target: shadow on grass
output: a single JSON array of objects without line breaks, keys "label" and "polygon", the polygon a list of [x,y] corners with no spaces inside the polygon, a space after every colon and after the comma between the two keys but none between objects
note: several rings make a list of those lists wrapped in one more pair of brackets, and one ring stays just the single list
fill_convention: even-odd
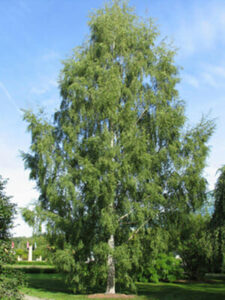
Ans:
[{"label": "shadow on grass", "polygon": [[27,287],[37,289],[43,291],[55,293],[60,292],[65,293],[72,294],[72,291],[70,291],[68,285],[66,285],[63,279],[63,275],[61,274],[26,274]]},{"label": "shadow on grass", "polygon": [[[149,283],[137,283],[138,290],[138,294],[136,299],[157,300],[172,300],[176,299],[183,300],[225,300],[225,282],[219,280],[215,280],[208,283],[161,283],[157,284]],[[72,296],[74,294],[69,290],[69,286],[64,283],[62,274],[26,274],[28,286],[26,287],[35,289],[44,292],[55,294],[64,293],[68,295],[68,296]]]},{"label": "shadow on grass", "polygon": [[[53,294],[60,293],[64,293],[70,295],[74,295],[69,285],[67,285],[64,281],[63,274],[56,273],[54,274],[26,274],[27,289],[28,288],[35,289],[40,291],[42,292],[55,293]],[[87,292],[89,294],[96,293],[100,293],[104,292],[104,289],[93,289]],[[83,295],[79,293],[81,296]]]},{"label": "shadow on grass", "polygon": [[143,283],[138,283],[138,294],[147,296],[145,298],[150,300],[171,300],[175,299],[188,300],[225,300],[225,284],[222,282],[214,282],[212,283],[181,283],[177,284],[163,283],[155,284],[147,283],[149,284]]}]

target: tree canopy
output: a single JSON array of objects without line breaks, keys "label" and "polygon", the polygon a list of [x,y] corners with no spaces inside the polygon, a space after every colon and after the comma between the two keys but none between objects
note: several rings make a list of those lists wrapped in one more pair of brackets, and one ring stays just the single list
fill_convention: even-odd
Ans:
[{"label": "tree canopy", "polygon": [[0,298],[3,299],[15,300],[23,298],[19,292],[18,286],[22,284],[23,279],[20,273],[20,278],[17,271],[13,270],[7,270],[6,265],[14,262],[14,258],[11,249],[11,244],[9,239],[10,235],[10,230],[13,226],[13,220],[15,212],[15,204],[10,202],[11,197],[6,195],[5,188],[7,181],[3,179],[0,174]]},{"label": "tree canopy", "polygon": [[224,220],[225,212],[225,165],[218,170],[219,174],[220,173],[215,186],[214,194],[215,200],[213,218],[213,222],[215,227],[221,227],[225,226],[225,218]]},{"label": "tree canopy", "polygon": [[165,41],[159,42],[159,34],[151,19],[142,20],[125,2],[113,1],[92,14],[89,21],[90,35],[87,41],[80,47],[75,49],[71,58],[65,60],[59,82],[60,92],[62,100],[53,122],[49,121],[42,112],[36,113],[25,111],[24,118],[27,122],[32,138],[30,152],[22,154],[26,168],[30,168],[30,178],[35,180],[40,193],[39,202],[47,215],[49,230],[52,238],[61,249],[57,256],[58,263],[67,272],[71,285],[80,290],[90,287],[106,284],[108,293],[115,293],[115,283],[119,286],[132,286],[134,278],[134,269],[138,267],[142,251],[142,238],[149,233],[151,228],[167,222],[183,213],[187,213],[200,207],[204,201],[206,182],[202,174],[208,152],[207,142],[215,127],[212,122],[204,118],[193,128],[186,127],[185,107],[184,102],[180,100],[176,86],[180,79],[178,69],[174,62],[175,50],[167,45]]},{"label": "tree canopy", "polygon": [[225,238],[225,165],[218,170],[219,174],[220,173],[215,186],[214,193],[215,202],[214,207],[214,212],[212,217],[211,224],[213,230],[214,252],[214,271],[218,272],[222,272],[225,268],[224,258],[225,242],[224,244]]},{"label": "tree canopy", "polygon": [[11,197],[6,195],[5,192],[5,186],[7,182],[7,180],[4,180],[0,174],[0,239],[5,240],[9,237],[10,233],[10,230],[12,227],[13,218],[15,213],[15,205],[9,201]]}]

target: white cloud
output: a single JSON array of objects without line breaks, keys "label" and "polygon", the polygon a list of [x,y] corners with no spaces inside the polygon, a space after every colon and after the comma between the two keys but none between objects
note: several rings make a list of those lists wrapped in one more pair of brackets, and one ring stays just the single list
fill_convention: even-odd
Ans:
[{"label": "white cloud", "polygon": [[203,7],[201,2],[194,2],[194,6],[192,6],[189,13],[184,12],[180,14],[179,25],[180,25],[174,33],[175,41],[180,49],[179,53],[183,56],[188,56],[201,51],[205,49],[207,50],[215,48],[218,42],[221,44],[225,44],[225,2],[217,2],[216,4],[212,1],[208,1]]},{"label": "white cloud", "polygon": [[214,88],[218,87],[218,84],[214,78],[210,73],[202,73],[202,78],[204,83]]},{"label": "white cloud", "polygon": [[199,71],[195,74],[184,73],[182,76],[183,80],[184,83],[189,85],[193,87],[194,88],[200,88],[200,86],[204,86],[205,85],[209,86],[213,88],[220,88],[224,87],[225,71],[225,67],[221,66],[205,64],[202,66],[200,66]]},{"label": "white cloud", "polygon": [[15,108],[17,112],[21,113],[20,109],[18,107],[15,101],[5,86],[1,81],[0,83],[0,87],[3,92],[9,101],[11,105]]},{"label": "white cloud", "polygon": [[32,230],[23,220],[20,214],[19,208],[28,206],[32,201],[38,197],[38,192],[34,189],[34,185],[30,180],[29,182],[29,177],[28,172],[24,171],[22,166],[17,168],[16,166],[14,170],[11,168],[7,168],[1,169],[1,175],[5,178],[9,178],[6,188],[6,194],[12,196],[11,202],[17,204],[17,214],[14,223],[15,226],[12,231],[13,236],[29,236],[32,234]]},{"label": "white cloud", "polygon": [[42,83],[37,87],[38,86],[33,86],[30,91],[30,93],[36,95],[40,95],[44,94],[48,92],[52,89],[57,87],[58,85],[57,81],[56,80],[51,78],[52,79],[44,80],[43,78],[43,83]]},{"label": "white cloud", "polygon": [[15,236],[29,236],[32,234],[32,230],[23,220],[20,213],[20,208],[28,206],[33,200],[37,199],[38,195],[38,193],[34,188],[34,184],[30,181],[29,180],[28,172],[23,171],[22,167],[13,172],[9,170],[7,170],[8,177],[10,178],[7,185],[7,194],[12,196],[12,202],[17,204],[17,213],[18,211],[16,218],[14,222],[14,226],[15,226],[12,231],[14,237]]},{"label": "white cloud", "polygon": [[213,66],[208,66],[209,71],[216,76],[218,76],[224,78],[225,78],[225,67],[215,65]]},{"label": "white cloud", "polygon": [[[32,201],[38,197],[38,192],[33,188],[35,187],[34,183],[29,180],[29,172],[24,170],[22,159],[19,155],[17,145],[12,146],[14,143],[11,141],[4,140],[1,136],[1,141],[0,154],[1,160],[0,173],[4,179],[8,178],[8,182],[6,186],[6,194],[13,197],[11,201],[17,205],[17,208],[22,207],[26,207]],[[32,233],[32,229],[23,221],[18,208],[18,213],[14,223],[16,227],[12,231],[13,236],[30,236]]]},{"label": "white cloud", "polygon": [[222,88],[224,87],[225,71],[225,67],[216,65],[204,64],[202,68],[203,71],[201,72],[199,76],[199,81],[200,79],[201,83],[206,84],[214,88]]},{"label": "white cloud", "polygon": [[188,84],[189,85],[190,85],[195,88],[198,88],[199,86],[199,80],[195,77],[192,75],[188,74],[184,74],[182,77],[184,82]]}]

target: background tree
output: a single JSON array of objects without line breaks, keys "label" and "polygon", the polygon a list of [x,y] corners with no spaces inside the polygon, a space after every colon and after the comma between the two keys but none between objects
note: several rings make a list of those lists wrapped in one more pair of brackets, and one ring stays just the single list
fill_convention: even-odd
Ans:
[{"label": "background tree", "polygon": [[10,230],[14,224],[12,224],[15,211],[15,204],[10,202],[10,197],[5,194],[5,186],[7,181],[2,179],[0,175],[0,298],[3,299],[13,299],[11,300],[21,299],[21,294],[20,296],[18,288],[22,283],[22,277],[19,273],[14,270],[13,271],[6,268],[6,264],[10,264],[14,262],[14,257],[11,248],[11,243],[9,239],[10,235]]},{"label": "background tree", "polygon": [[214,271],[219,272],[220,272],[224,271],[225,261],[224,253],[225,249],[225,166],[221,167],[218,171],[220,174],[217,180],[214,191],[215,203],[214,208],[214,212],[213,214],[211,223],[213,231],[214,249],[214,259],[213,263],[214,267]]},{"label": "background tree", "polygon": [[49,228],[53,239],[62,250],[57,257],[59,266],[64,266],[71,284],[80,289],[107,284],[106,293],[115,293],[115,283],[129,287],[134,286],[132,269],[138,266],[142,253],[141,239],[148,234],[149,227],[164,223],[173,218],[174,212],[187,213],[201,206],[204,201],[206,181],[202,175],[208,150],[207,142],[213,131],[213,123],[204,119],[194,128],[185,131],[184,103],[179,98],[176,85],[179,81],[178,70],[174,63],[175,51],[162,42],[157,44],[158,33],[151,20],[143,20],[136,16],[128,5],[116,0],[92,14],[89,22],[90,38],[84,45],[75,50],[73,56],[65,61],[59,82],[62,100],[60,108],[54,115],[54,122],[48,121],[41,112],[37,114],[27,111],[24,116],[32,137],[31,152],[23,155],[26,167],[30,169],[30,178],[36,181],[40,193],[39,202],[47,215]]},{"label": "background tree", "polygon": [[5,194],[5,186],[7,182],[7,180],[3,180],[2,176],[0,174],[0,238],[1,240],[5,240],[9,238],[10,234],[10,230],[12,227],[13,217],[16,211],[15,210],[15,204],[12,204],[10,201],[10,197]]}]

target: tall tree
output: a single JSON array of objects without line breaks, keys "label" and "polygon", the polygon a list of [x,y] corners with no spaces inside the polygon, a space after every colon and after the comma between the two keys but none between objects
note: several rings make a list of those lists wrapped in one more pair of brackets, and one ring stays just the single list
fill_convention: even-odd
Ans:
[{"label": "tall tree", "polygon": [[215,253],[214,258],[215,258],[214,263],[216,272],[221,272],[225,266],[224,265],[224,261],[225,239],[225,166],[221,167],[218,171],[220,174],[217,180],[214,191],[215,202],[214,207],[214,212],[212,217],[211,224],[213,229],[214,237],[214,249]]},{"label": "tall tree", "polygon": [[30,177],[35,180],[40,192],[39,200],[48,217],[51,233],[65,251],[59,253],[57,260],[67,261],[66,269],[70,275],[70,281],[79,287],[101,285],[106,282],[106,293],[115,293],[115,282],[132,285],[132,268],[138,264],[141,246],[138,236],[155,223],[160,222],[160,216],[180,210],[187,212],[198,207],[202,204],[206,182],[202,175],[208,148],[206,144],[213,130],[212,122],[204,119],[194,128],[185,131],[184,103],[180,100],[175,86],[179,81],[178,70],[174,63],[174,50],[169,48],[164,42],[158,43],[158,33],[151,20],[141,20],[128,5],[119,1],[114,1],[91,15],[89,23],[90,37],[86,43],[74,51],[74,55],[65,61],[59,82],[62,100],[60,108],[54,115],[54,122],[47,121],[42,113],[36,114],[26,111],[24,116],[32,136],[31,152],[23,155],[26,167],[31,170]]}]

